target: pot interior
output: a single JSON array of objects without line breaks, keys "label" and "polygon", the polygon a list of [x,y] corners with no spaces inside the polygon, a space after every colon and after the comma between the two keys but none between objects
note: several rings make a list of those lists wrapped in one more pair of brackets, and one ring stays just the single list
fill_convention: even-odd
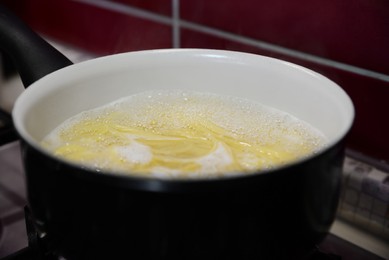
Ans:
[{"label": "pot interior", "polygon": [[256,55],[225,51],[190,49],[180,49],[176,50],[160,50],[135,52],[104,57],[70,66],[50,74],[31,85],[19,98],[14,107],[13,116],[17,130],[24,139],[39,149],[39,143],[48,133],[65,120],[79,112],[95,108],[126,96],[145,91],[163,89],[180,89],[226,95],[250,99],[289,113],[307,122],[319,130],[328,138],[330,145],[340,140],[348,131],[352,124],[354,113],[352,102],[342,89],[333,82],[314,72],[297,65],[275,59]]}]

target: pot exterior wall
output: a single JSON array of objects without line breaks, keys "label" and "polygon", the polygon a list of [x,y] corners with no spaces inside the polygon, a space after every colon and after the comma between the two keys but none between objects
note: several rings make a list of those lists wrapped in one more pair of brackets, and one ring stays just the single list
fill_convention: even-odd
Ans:
[{"label": "pot exterior wall", "polygon": [[22,142],[29,200],[29,204],[38,229],[46,234],[44,241],[49,248],[68,259],[112,259],[129,256],[139,259],[257,259],[294,259],[304,257],[326,235],[335,216],[340,186],[343,157],[343,140],[320,154],[305,161],[273,172],[217,181],[187,182],[169,186],[172,182],[160,181],[160,190],[145,190],[147,180],[136,180],[129,178],[120,178],[99,173],[92,173],[56,160],[40,152],[25,142]]}]

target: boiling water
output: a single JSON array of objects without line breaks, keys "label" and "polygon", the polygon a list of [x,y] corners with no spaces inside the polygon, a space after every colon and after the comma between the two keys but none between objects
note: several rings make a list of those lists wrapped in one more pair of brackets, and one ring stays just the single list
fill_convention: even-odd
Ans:
[{"label": "boiling water", "polygon": [[297,160],[316,152],[324,146],[326,141],[323,135],[307,124],[286,113],[250,101],[232,97],[193,92],[172,90],[146,92],[130,96],[94,110],[84,112],[69,119],[59,126],[42,141],[43,145],[55,155],[99,171],[111,171],[149,176],[166,177],[204,177],[244,173],[251,173],[257,170],[266,170]]}]

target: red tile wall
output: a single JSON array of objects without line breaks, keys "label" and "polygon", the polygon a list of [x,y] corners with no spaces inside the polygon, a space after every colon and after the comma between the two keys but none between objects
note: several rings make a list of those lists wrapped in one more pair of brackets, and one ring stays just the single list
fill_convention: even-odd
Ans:
[{"label": "red tile wall", "polygon": [[[109,1],[65,0],[22,0],[18,1],[0,0],[11,8],[36,30],[40,33],[99,55],[103,55],[135,50],[178,47],[187,48],[192,47],[236,50],[266,55],[290,61],[310,68],[328,77],[338,83],[351,96],[356,108],[356,120],[348,141],[349,148],[380,160],[389,161],[389,121],[386,115],[389,111],[389,14],[389,0],[326,0],[299,0],[295,1],[283,0],[195,0],[113,0]],[[179,7],[178,34],[173,33],[173,8]],[[139,9],[156,18],[145,17],[136,13]],[[284,49],[262,47],[261,43],[270,44]],[[96,2],[104,2],[105,7],[95,6]]]},{"label": "red tile wall", "polygon": [[389,73],[389,68],[386,64],[389,59],[389,52],[381,51],[389,46],[389,2],[385,0],[348,0],[343,1],[335,0],[299,0],[295,1],[281,0],[247,0],[243,1],[235,0],[198,0],[194,1],[181,1],[181,19],[190,21],[226,31],[275,44],[362,67],[368,69]]},{"label": "red tile wall", "polygon": [[111,0],[111,2],[115,2],[130,6],[139,8],[150,11],[156,13],[165,15],[170,16],[172,13],[172,9],[171,0],[120,0]]},{"label": "red tile wall", "polygon": [[[167,48],[171,47],[171,30],[169,26],[144,19],[140,19],[136,17],[86,4],[75,1],[63,0],[58,0],[54,1],[48,0],[23,0],[16,3],[11,1],[10,7],[24,19],[32,28],[41,33],[50,37],[99,55],[105,55],[129,51],[158,48]],[[159,2],[161,3],[168,2],[168,0]]]}]

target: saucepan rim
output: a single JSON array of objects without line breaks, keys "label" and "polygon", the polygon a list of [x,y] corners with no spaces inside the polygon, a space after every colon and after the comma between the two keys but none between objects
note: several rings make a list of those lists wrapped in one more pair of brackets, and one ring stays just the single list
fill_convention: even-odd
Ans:
[{"label": "saucepan rim", "polygon": [[[19,97],[16,102],[12,114],[15,127],[18,133],[24,141],[38,151],[51,159],[71,166],[71,167],[97,175],[103,175],[104,172],[114,177],[142,180],[149,181],[155,179],[165,182],[191,182],[216,181],[246,177],[261,174],[266,174],[287,169],[292,166],[298,165],[319,156],[342,141],[350,131],[354,120],[355,113],[352,101],[343,89],[326,77],[307,68],[288,62],[269,57],[253,54],[244,53],[232,51],[204,49],[162,49],[160,50],[151,50],[130,52],[101,57],[72,65],[53,72],[40,79],[27,88]],[[124,59],[138,56],[153,55],[159,55],[161,54],[184,55],[213,56],[223,62],[227,59],[241,59],[242,63],[246,59],[260,58],[272,63],[278,63],[282,66],[284,66],[301,71],[301,75],[308,75],[315,78],[319,81],[325,81],[329,83],[328,85],[334,89],[340,97],[348,114],[348,118],[339,134],[322,149],[316,153],[277,168],[268,170],[254,171],[247,174],[236,173],[232,173],[222,177],[217,177],[175,178],[168,178],[146,177],[139,174],[125,174],[115,171],[96,171],[73,162],[56,157],[41,147],[38,141],[34,139],[28,131],[25,126],[23,114],[29,109],[25,106],[30,95],[39,95],[45,93],[38,93],[44,82],[56,80],[60,75],[70,75],[81,68],[96,66],[104,66],[104,64],[111,64],[117,59]]]}]

